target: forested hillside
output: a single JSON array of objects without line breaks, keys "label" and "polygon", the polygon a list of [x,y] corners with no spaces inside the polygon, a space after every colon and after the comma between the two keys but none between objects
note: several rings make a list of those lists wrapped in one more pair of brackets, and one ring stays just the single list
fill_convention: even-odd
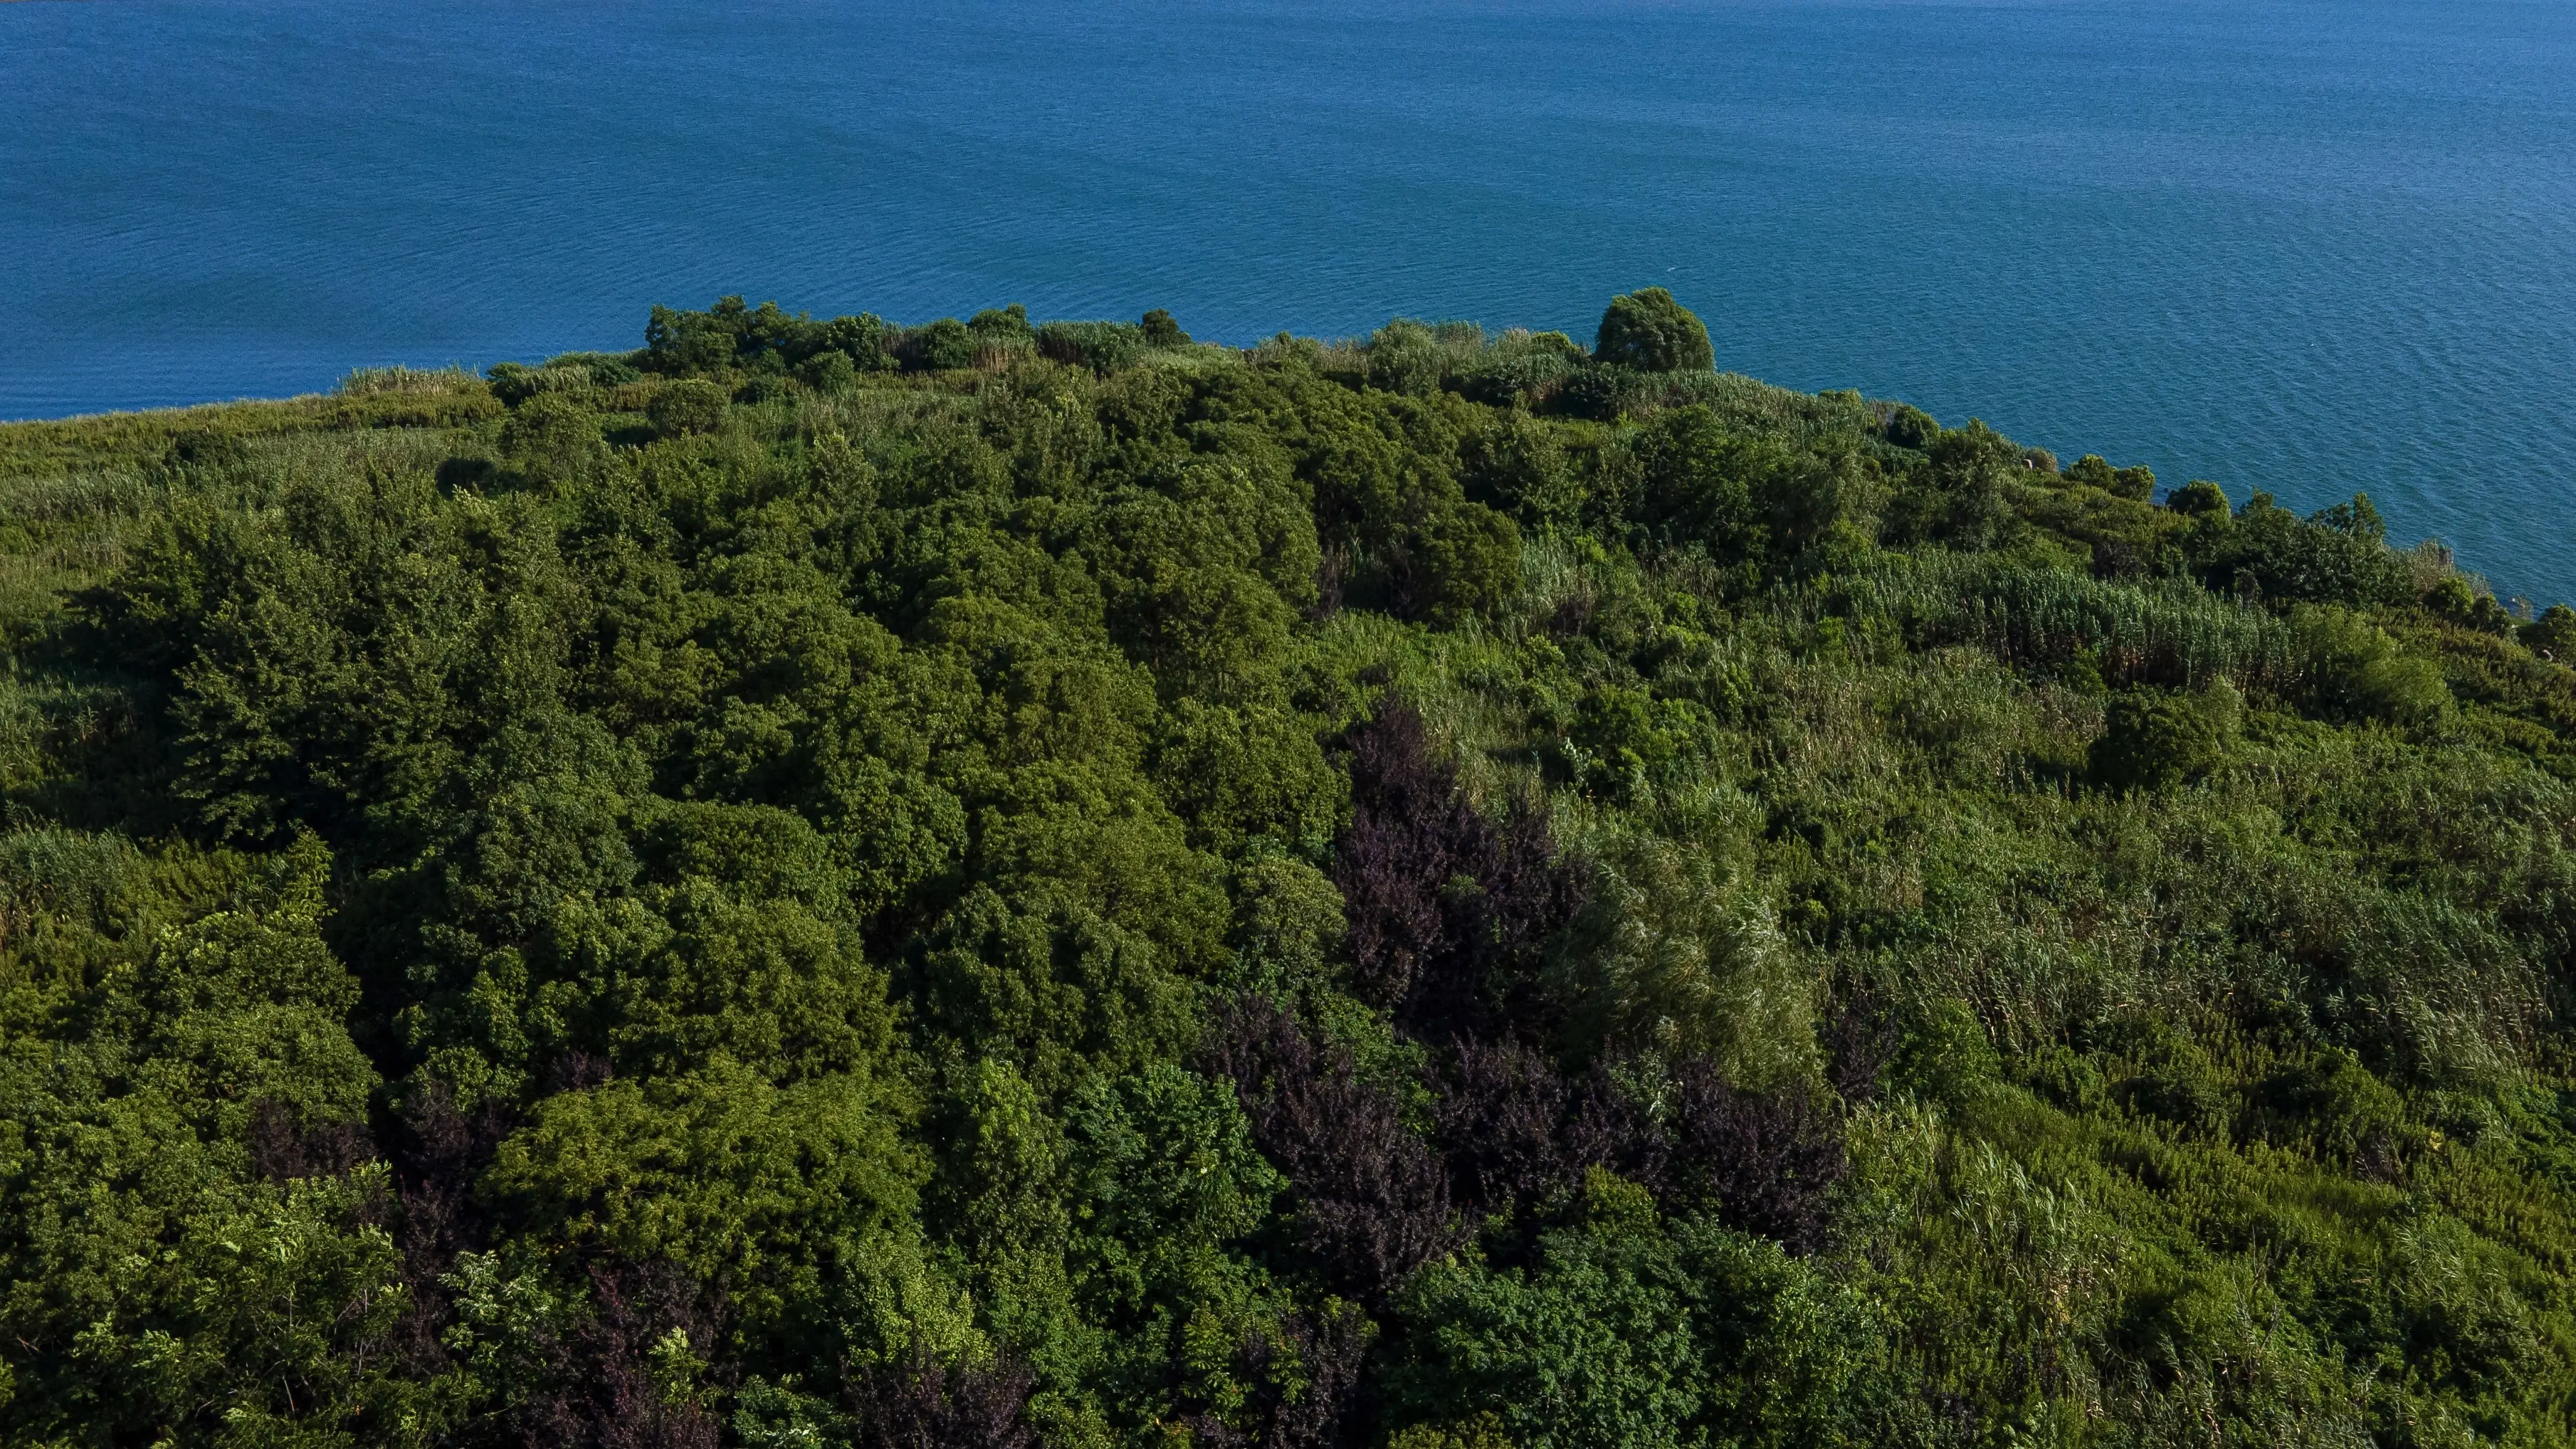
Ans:
[{"label": "forested hillside", "polygon": [[1194,345],[1171,319],[1034,325],[1016,308],[911,328],[743,306],[653,314],[646,348],[468,373],[362,372],[331,397],[0,428],[0,1442],[32,1446],[1396,1446],[2545,1445],[2576,1436],[2576,1116],[2567,987],[2576,920],[2576,613],[2502,606],[2434,546],[2393,549],[2366,498],[2314,517],[1848,394],[1796,395],[1717,371],[1699,321],[1653,290],[1614,301],[1595,341],[1397,320],[1364,341]]}]

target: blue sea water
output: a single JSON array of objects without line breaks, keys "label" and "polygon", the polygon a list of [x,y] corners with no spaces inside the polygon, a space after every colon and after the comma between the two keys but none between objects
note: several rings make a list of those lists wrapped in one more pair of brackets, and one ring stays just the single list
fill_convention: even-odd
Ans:
[{"label": "blue sea water", "polygon": [[2506,592],[2576,596],[2576,4],[2545,0],[917,0],[894,3],[465,0],[37,3],[0,4],[0,418],[319,390],[356,364],[471,362],[638,343],[646,307],[739,292],[822,314],[865,309],[911,321],[1019,300],[1040,316],[1129,316],[1162,305],[1203,338],[1362,332],[1394,313],[1568,329],[1585,338],[1611,292],[1661,282],[1709,319],[1722,365],[1800,388],[1861,387],[2071,455],[2088,451],[2312,508],[2367,489],[2404,539],[2439,535]]}]

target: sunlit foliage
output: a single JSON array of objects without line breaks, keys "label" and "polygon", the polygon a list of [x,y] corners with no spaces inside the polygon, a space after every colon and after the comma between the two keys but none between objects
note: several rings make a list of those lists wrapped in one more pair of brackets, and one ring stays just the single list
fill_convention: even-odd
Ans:
[{"label": "sunlit foliage", "polygon": [[31,1445],[1067,1446],[2549,1445],[2576,1434],[2576,1132],[2564,978],[2576,911],[2576,613],[2508,607],[2431,545],[2398,552],[2364,497],[2311,516],[2083,454],[2074,462],[1901,405],[1718,374],[1700,320],[1651,288],[1614,300],[1591,352],[1563,335],[1397,319],[1363,340],[1198,344],[1171,318],[1040,322],[1013,306],[913,326],[745,304],[653,312],[642,349],[461,372],[361,372],[330,397],[0,429],[0,1440]]}]

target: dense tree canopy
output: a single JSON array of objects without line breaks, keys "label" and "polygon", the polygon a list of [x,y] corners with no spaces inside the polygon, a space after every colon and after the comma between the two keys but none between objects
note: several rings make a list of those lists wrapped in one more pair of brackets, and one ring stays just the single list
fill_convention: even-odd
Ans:
[{"label": "dense tree canopy", "polygon": [[1716,373],[1699,322],[1654,288],[1614,301],[1592,355],[1566,337],[1397,318],[1364,342],[1197,345],[1174,322],[815,319],[741,301],[653,313],[643,349],[465,373],[365,372],[332,397],[0,428],[0,795],[0,1440],[34,1446],[1571,1446],[2564,1444],[2576,1424],[2576,1141],[2566,975],[2576,920],[2576,613],[2508,607],[2431,546],[2395,551],[2366,498],[2310,516],[2085,455],[2066,468],[1978,423]]}]

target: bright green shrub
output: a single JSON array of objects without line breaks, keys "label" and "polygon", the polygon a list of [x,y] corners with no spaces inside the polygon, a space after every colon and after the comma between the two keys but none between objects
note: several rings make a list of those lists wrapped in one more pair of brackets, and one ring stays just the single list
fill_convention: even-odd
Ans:
[{"label": "bright green shrub", "polygon": [[2420,725],[2440,717],[2453,702],[2438,668],[2425,659],[2404,656],[2387,634],[2356,615],[2333,605],[2302,610],[2293,617],[2312,700],[2320,707],[2346,718],[2377,720],[2400,725]]},{"label": "bright green shrub", "polygon": [[2232,514],[2224,492],[2216,484],[2203,480],[2193,480],[2172,495],[2167,506],[2175,512],[2191,516],[2225,521]]}]

